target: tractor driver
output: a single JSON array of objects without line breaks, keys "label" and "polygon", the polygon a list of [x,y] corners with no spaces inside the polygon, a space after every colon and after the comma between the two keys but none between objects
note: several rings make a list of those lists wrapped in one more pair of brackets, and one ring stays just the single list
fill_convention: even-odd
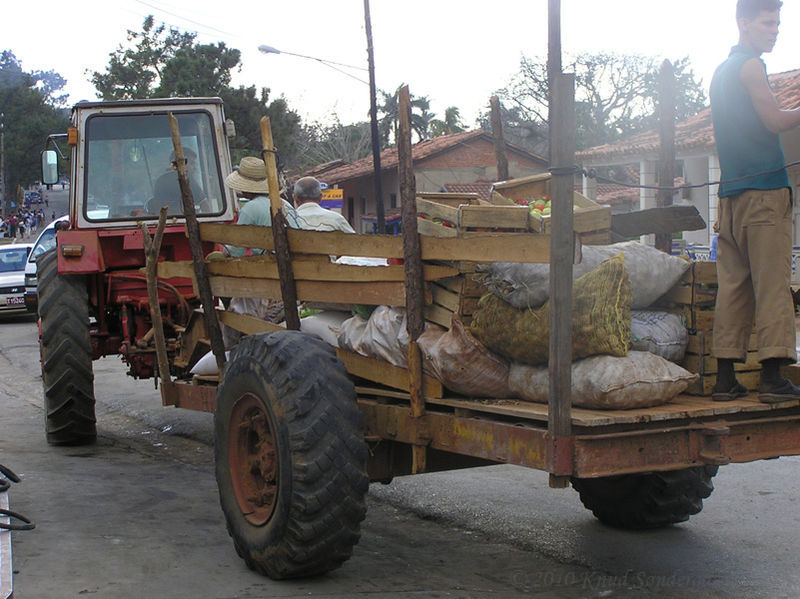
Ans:
[{"label": "tractor driver", "polygon": [[[147,212],[153,214],[157,214],[163,205],[168,206],[168,214],[183,214],[183,207],[177,169],[175,165],[175,155],[174,151],[170,154],[171,168],[159,177],[155,183],[152,200],[148,201]],[[197,182],[197,154],[187,147],[184,152],[187,163],[187,173],[193,198],[195,205],[201,205],[205,198],[205,193]]]}]

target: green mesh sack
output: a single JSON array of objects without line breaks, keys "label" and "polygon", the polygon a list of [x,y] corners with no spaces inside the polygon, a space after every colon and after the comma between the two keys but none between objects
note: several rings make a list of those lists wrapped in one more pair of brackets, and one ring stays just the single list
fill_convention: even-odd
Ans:
[{"label": "green mesh sack", "polygon": [[[573,285],[572,325],[573,360],[600,354],[625,357],[631,340],[631,317],[632,289],[625,269],[624,254],[619,254],[578,278]],[[520,310],[492,294],[487,294],[481,298],[471,323],[471,333],[492,351],[517,361],[531,365],[547,363],[549,359],[549,300],[539,308]]]}]

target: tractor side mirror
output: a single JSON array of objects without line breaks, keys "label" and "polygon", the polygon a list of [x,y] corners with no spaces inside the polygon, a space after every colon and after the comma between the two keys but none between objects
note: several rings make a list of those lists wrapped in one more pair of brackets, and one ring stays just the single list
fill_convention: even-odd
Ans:
[{"label": "tractor side mirror", "polygon": [[59,179],[58,173],[57,154],[54,150],[46,150],[42,152],[42,183],[49,185],[56,184]]}]

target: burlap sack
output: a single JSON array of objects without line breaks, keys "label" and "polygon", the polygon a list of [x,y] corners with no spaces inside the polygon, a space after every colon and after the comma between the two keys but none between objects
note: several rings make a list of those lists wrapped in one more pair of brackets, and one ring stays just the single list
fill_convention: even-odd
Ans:
[{"label": "burlap sack", "polygon": [[424,370],[439,381],[448,389],[468,397],[491,398],[508,398],[513,396],[508,387],[509,362],[490,351],[473,337],[458,317],[454,316],[450,330],[437,336],[422,334],[418,341],[422,353]]},{"label": "burlap sack", "polygon": [[[648,352],[631,351],[626,357],[596,356],[574,362],[572,366],[572,402],[573,406],[595,409],[628,409],[650,407],[666,403],[684,390],[698,376],[659,356]],[[547,367],[535,367],[512,362],[509,377],[509,387],[516,396],[530,401],[546,403],[549,399],[549,373]]]},{"label": "burlap sack", "polygon": [[[599,354],[623,356],[627,353],[631,337],[631,310],[632,292],[625,268],[624,254],[618,254],[576,280],[573,287],[573,331],[573,360]],[[535,310],[519,310],[491,293],[481,298],[471,324],[471,331],[479,341],[493,351],[516,361],[528,364],[541,364],[549,361],[549,301]]]},{"label": "burlap sack", "polygon": [[[605,246],[582,246],[582,262],[573,265],[573,276],[574,280],[595,268],[602,262],[622,252],[625,256],[626,268],[633,290],[632,309],[640,309],[649,307],[678,281],[691,264],[687,261],[636,241],[629,241]],[[517,263],[494,263],[479,267],[484,284],[494,293],[517,308],[538,308],[549,298],[549,264]]]}]

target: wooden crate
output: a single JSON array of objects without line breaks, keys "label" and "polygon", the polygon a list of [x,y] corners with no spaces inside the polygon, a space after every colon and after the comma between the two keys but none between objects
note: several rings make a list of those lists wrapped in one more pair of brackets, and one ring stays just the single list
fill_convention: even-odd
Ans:
[{"label": "wooden crate", "polygon": [[425,319],[448,329],[450,328],[453,315],[457,314],[465,325],[469,326],[473,314],[477,307],[478,301],[483,295],[489,291],[477,278],[474,272],[465,272],[455,277],[446,278],[431,282],[431,289],[432,303],[425,307]]},{"label": "wooden crate", "polygon": [[528,208],[510,202],[503,205],[496,205],[480,200],[477,194],[438,193],[417,194],[418,232],[423,235],[442,237],[463,237],[500,232],[531,232]]},{"label": "wooden crate", "polygon": [[[573,192],[574,213],[573,228],[575,232],[580,234],[582,243],[602,244],[610,242],[611,214],[611,208],[607,206],[602,206],[577,192]],[[493,203],[499,204],[523,202],[525,206],[536,197],[549,196],[552,176],[548,173],[500,182],[493,185],[491,197]],[[535,231],[549,234],[552,227],[551,217],[547,215],[540,217],[531,217],[530,228]]]}]

